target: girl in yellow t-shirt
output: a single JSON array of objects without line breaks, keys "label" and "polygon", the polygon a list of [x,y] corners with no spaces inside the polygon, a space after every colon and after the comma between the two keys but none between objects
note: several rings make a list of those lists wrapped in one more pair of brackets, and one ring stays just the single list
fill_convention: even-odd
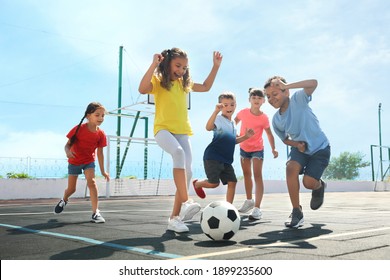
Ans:
[{"label": "girl in yellow t-shirt", "polygon": [[189,232],[189,228],[183,222],[189,220],[200,211],[200,205],[188,199],[188,188],[192,175],[192,157],[191,146],[189,138],[192,132],[188,115],[187,102],[187,95],[190,91],[195,92],[205,92],[209,91],[213,84],[222,60],[222,56],[220,52],[213,52],[213,66],[208,76],[202,84],[194,83],[191,79],[188,64],[188,58],[186,52],[178,48],[166,49],[160,54],[154,54],[152,63],[141,80],[138,91],[142,94],[154,94],[155,108],[154,132],[156,141],[161,148],[172,156],[173,162],[173,175],[176,188],[175,200],[172,212],[168,221],[168,229],[177,232]]}]

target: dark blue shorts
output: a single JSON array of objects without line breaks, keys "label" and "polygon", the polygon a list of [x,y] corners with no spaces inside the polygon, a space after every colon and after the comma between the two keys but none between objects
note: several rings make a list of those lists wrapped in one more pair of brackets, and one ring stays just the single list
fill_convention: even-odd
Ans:
[{"label": "dark blue shorts", "polygon": [[312,155],[309,155],[298,151],[298,149],[292,146],[289,156],[288,161],[294,161],[298,162],[301,166],[300,174],[304,174],[319,180],[322,176],[325,170],[329,163],[331,153],[330,145],[323,149],[318,151]]},{"label": "dark blue shorts", "polygon": [[210,183],[215,184],[219,184],[219,183],[221,179],[222,184],[225,185],[229,182],[237,182],[237,180],[234,169],[232,165],[213,160],[204,160],[204,167],[207,178],[209,182]]},{"label": "dark blue shorts", "polygon": [[247,152],[240,148],[240,155],[242,159],[250,159],[255,158],[260,159],[264,159],[264,150],[259,151]]},{"label": "dark blue shorts", "polygon": [[78,175],[82,174],[82,171],[88,169],[95,169],[95,162],[93,162],[91,163],[79,165],[68,164],[68,175]]}]

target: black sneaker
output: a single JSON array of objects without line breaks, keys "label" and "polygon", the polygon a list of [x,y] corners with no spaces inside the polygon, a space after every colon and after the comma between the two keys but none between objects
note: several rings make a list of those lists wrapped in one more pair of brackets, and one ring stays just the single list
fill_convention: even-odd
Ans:
[{"label": "black sneaker", "polygon": [[320,208],[322,206],[324,199],[324,191],[326,187],[326,183],[322,180],[320,178],[321,186],[320,188],[316,190],[312,190],[312,196],[310,204],[310,206],[312,210],[316,210]]},{"label": "black sneaker", "polygon": [[304,225],[304,221],[302,209],[302,208],[300,205],[300,208],[293,208],[293,210],[288,219],[285,223],[285,226],[291,228],[298,228]]},{"label": "black sneaker", "polygon": [[67,202],[62,199],[61,199],[55,207],[54,212],[57,214],[61,213],[64,209],[65,205],[66,207]]}]

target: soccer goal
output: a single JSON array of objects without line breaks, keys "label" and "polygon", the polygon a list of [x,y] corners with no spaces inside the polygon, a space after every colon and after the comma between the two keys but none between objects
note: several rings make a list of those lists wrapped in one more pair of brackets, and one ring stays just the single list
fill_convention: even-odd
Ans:
[{"label": "soccer goal", "polygon": [[[151,195],[174,195],[176,189],[171,178],[172,174],[172,164],[167,155],[157,144],[154,138],[143,138],[108,135],[108,142],[105,163],[107,170],[112,174],[116,174],[119,168],[121,176],[111,179],[106,188],[106,197],[115,196],[128,196]],[[118,167],[117,155],[117,150],[119,144],[123,154]]]}]

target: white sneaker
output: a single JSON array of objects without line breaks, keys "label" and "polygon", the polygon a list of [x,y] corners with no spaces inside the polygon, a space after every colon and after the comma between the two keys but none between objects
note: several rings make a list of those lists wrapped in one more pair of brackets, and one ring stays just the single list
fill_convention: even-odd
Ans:
[{"label": "white sneaker", "polygon": [[180,219],[183,221],[187,221],[191,220],[194,216],[196,214],[200,211],[201,207],[199,203],[193,202],[193,200],[189,200],[182,204],[180,215]]},{"label": "white sneaker", "polygon": [[92,215],[91,222],[96,223],[105,223],[105,219],[101,216],[100,212],[97,209],[96,213],[95,213]]},{"label": "white sneaker", "polygon": [[173,218],[168,220],[168,230],[173,231],[179,233],[188,232],[189,230],[189,229],[183,222],[180,218],[180,217],[177,216]]},{"label": "white sneaker", "polygon": [[251,210],[254,206],[254,200],[252,199],[248,199],[246,200],[245,200],[243,204],[238,210],[238,212],[243,213],[245,213]]},{"label": "white sneaker", "polygon": [[260,220],[262,217],[262,213],[260,209],[256,207],[254,207],[251,213],[248,218],[250,220]]}]

